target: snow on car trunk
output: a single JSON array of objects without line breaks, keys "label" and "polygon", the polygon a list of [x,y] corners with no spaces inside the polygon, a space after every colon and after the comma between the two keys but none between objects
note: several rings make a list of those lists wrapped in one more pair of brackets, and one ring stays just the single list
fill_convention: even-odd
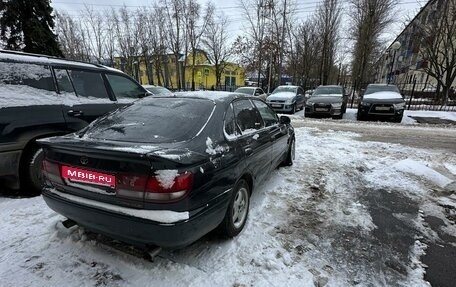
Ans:
[{"label": "snow on car trunk", "polygon": [[[296,161],[292,167],[280,168],[262,186],[258,186],[252,196],[251,209],[246,227],[238,237],[230,240],[222,239],[214,233],[209,234],[190,246],[176,251],[164,251],[151,263],[101,245],[102,240],[76,226],[68,230],[59,223],[63,218],[46,207],[41,197],[26,199],[0,198],[0,213],[3,221],[0,227],[0,276],[5,286],[61,286],[101,285],[118,286],[164,285],[181,286],[319,286],[383,285],[428,286],[423,279],[423,267],[419,258],[426,250],[425,241],[433,235],[426,231],[422,218],[429,212],[447,222],[434,196],[445,189],[425,176],[416,177],[394,165],[408,158],[427,166],[420,171],[434,175],[445,168],[440,161],[445,158],[450,170],[456,161],[456,156],[435,151],[412,148],[396,144],[358,141],[358,135],[350,132],[324,131],[314,128],[296,128]],[[396,233],[395,226],[403,231]]]}]

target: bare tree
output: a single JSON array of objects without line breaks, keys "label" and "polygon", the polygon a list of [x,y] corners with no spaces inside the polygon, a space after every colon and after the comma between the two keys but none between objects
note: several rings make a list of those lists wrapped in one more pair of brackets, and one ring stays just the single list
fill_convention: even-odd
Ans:
[{"label": "bare tree", "polygon": [[85,39],[85,34],[83,33],[79,22],[77,22],[66,13],[64,12],[56,12],[56,33],[63,53],[66,58],[74,60],[89,61],[89,54],[83,40]]},{"label": "bare tree", "polygon": [[[184,27],[185,5],[185,0],[165,0],[161,6],[164,12],[164,16],[165,22],[167,45],[170,50],[174,56],[176,74],[177,86],[178,90],[181,90],[183,86],[182,72],[179,61],[180,61],[182,49],[184,45]],[[167,66],[165,64],[165,69]]]},{"label": "bare tree", "polygon": [[339,0],[323,0],[318,9],[316,16],[318,29],[320,32],[321,49],[320,64],[320,83],[324,85],[329,83],[331,72],[334,66],[335,57],[339,36],[339,28],[341,20],[341,9]]},{"label": "bare tree", "polygon": [[139,65],[137,57],[140,49],[139,42],[140,27],[141,23],[139,23],[134,19],[135,15],[129,11],[126,7],[122,7],[116,13],[113,9],[113,20],[115,24],[116,38],[117,40],[118,50],[121,60],[121,69],[128,73],[138,79],[138,65]]},{"label": "bare tree", "polygon": [[[418,32],[416,39],[420,39],[420,53],[423,58],[428,64],[424,66],[424,70],[429,76],[434,77],[442,88],[443,104],[447,103],[450,89],[456,78],[456,0],[447,0],[439,7],[429,9],[429,13],[424,21],[416,21],[414,24]],[[438,5],[436,3],[431,5]]]},{"label": "bare tree", "polygon": [[201,8],[200,4],[195,1],[197,0],[188,0],[186,6],[187,8],[185,17],[186,27],[186,31],[188,42],[190,46],[192,56],[191,71],[192,69],[191,78],[191,89],[195,91],[195,70],[196,58],[197,50],[201,40],[202,35],[206,30],[208,24],[211,19],[214,12],[215,7],[209,2],[207,5],[203,15],[201,15]]},{"label": "bare tree", "polygon": [[381,34],[393,22],[393,10],[397,3],[397,0],[350,0],[352,9],[350,14],[353,25],[352,28],[352,37],[355,42],[353,51],[352,72],[352,76],[355,82],[355,88],[359,88],[361,84],[366,83],[373,71],[373,65],[377,54],[380,47],[379,38]]},{"label": "bare tree", "polygon": [[289,29],[292,31],[292,36],[295,48],[293,53],[288,54],[289,57],[288,62],[288,72],[295,78],[300,80],[295,83],[308,87],[314,86],[319,78],[320,65],[318,60],[317,60],[320,55],[321,47],[319,31],[318,31],[315,17],[310,18],[293,29]]},{"label": "bare tree", "polygon": [[221,80],[223,71],[226,66],[227,62],[229,58],[232,54],[232,49],[228,45],[228,40],[229,36],[225,28],[228,26],[228,18],[223,15],[216,17],[213,15],[208,23],[207,29],[202,39],[202,42],[207,51],[207,54],[215,69],[216,82],[216,86],[220,89],[221,85]]},{"label": "bare tree", "polygon": [[105,55],[104,50],[104,45],[106,37],[105,26],[106,26],[103,15],[97,10],[94,10],[92,6],[85,5],[82,13],[83,17],[82,26],[84,29],[87,36],[87,44],[89,48],[91,56],[95,58],[98,63],[102,63]]}]

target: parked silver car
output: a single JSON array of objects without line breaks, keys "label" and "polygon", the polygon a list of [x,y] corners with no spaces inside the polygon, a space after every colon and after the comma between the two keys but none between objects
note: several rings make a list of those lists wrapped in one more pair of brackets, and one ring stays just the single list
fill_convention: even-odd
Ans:
[{"label": "parked silver car", "polygon": [[266,101],[274,111],[279,112],[294,113],[299,110],[303,110],[305,101],[304,92],[302,88],[298,86],[284,85],[285,86],[280,86],[275,89],[270,96],[267,97]]},{"label": "parked silver car", "polygon": [[265,101],[266,101],[267,95],[261,88],[257,87],[251,87],[247,86],[245,87],[241,87],[235,90],[234,93],[240,93],[259,98]]}]

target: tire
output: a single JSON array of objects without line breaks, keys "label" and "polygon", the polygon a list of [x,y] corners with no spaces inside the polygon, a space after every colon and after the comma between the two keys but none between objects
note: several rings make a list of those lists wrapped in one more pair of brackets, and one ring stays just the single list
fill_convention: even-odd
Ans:
[{"label": "tire", "polygon": [[293,106],[291,113],[291,114],[295,114],[297,111],[297,105],[296,102]]},{"label": "tire", "polygon": [[42,149],[35,145],[34,145],[25,151],[22,159],[20,168],[21,170],[21,188],[25,193],[36,194],[40,194],[44,185],[44,181],[43,176],[41,170],[42,164],[44,157],[44,153]]},{"label": "tire", "polygon": [[293,137],[289,146],[286,158],[283,163],[284,166],[292,166],[294,162],[295,158],[295,138]]},{"label": "tire", "polygon": [[364,121],[365,119],[365,117],[361,114],[358,112],[357,113],[357,120],[360,121]]},{"label": "tire", "polygon": [[231,238],[237,236],[241,232],[244,227],[247,220],[249,211],[250,195],[251,192],[247,183],[243,178],[235,185],[234,191],[224,218],[220,226],[221,231],[225,237]]},{"label": "tire", "polygon": [[403,118],[403,115],[399,116],[395,116],[393,119],[393,122],[397,123],[401,123]]}]

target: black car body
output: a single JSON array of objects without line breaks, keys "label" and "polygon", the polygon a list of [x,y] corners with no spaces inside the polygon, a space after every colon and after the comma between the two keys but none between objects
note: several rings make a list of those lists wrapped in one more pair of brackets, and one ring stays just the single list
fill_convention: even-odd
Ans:
[{"label": "black car body", "polygon": [[313,93],[312,96],[307,99],[306,103],[305,112],[305,116],[311,117],[314,116],[329,116],[334,118],[341,119],[346,111],[347,104],[348,98],[343,87],[335,85],[323,85],[316,88]]},{"label": "black car body", "polygon": [[267,97],[266,101],[274,111],[278,112],[287,113],[294,113],[299,110],[303,110],[305,101],[304,92],[302,88],[298,86],[286,85],[282,85],[284,86],[279,86]]},{"label": "black car body", "polygon": [[357,120],[364,120],[372,119],[379,120],[391,120],[395,122],[401,122],[402,120],[405,108],[405,102],[397,86],[389,84],[369,84],[367,87],[358,105]]},{"label": "black car body", "polygon": [[147,91],[132,79],[120,71],[102,66],[36,55],[0,50],[0,182],[12,188],[19,188],[20,179],[25,188],[36,188],[39,184],[39,175],[35,172],[41,165],[42,154],[35,142],[36,139],[56,135],[60,135],[79,130],[100,116],[132,102],[146,95]]},{"label": "black car body", "polygon": [[[233,227],[228,221],[231,208],[248,208],[248,198],[253,190],[266,179],[269,173],[281,163],[291,164],[294,156],[294,131],[286,117],[280,118],[261,100],[236,94],[213,92],[196,92],[172,97],[150,97],[98,120],[80,133],[40,140],[45,153],[44,167],[48,185],[43,191],[44,200],[52,209],[90,230],[139,246],[181,247],[193,242],[219,225],[229,228],[228,235],[233,236],[240,232],[245,224]],[[76,178],[77,172],[81,172],[81,176],[88,172],[104,175],[103,179],[110,177],[110,183],[92,183]],[[241,187],[249,193],[243,205],[235,199]]]}]

